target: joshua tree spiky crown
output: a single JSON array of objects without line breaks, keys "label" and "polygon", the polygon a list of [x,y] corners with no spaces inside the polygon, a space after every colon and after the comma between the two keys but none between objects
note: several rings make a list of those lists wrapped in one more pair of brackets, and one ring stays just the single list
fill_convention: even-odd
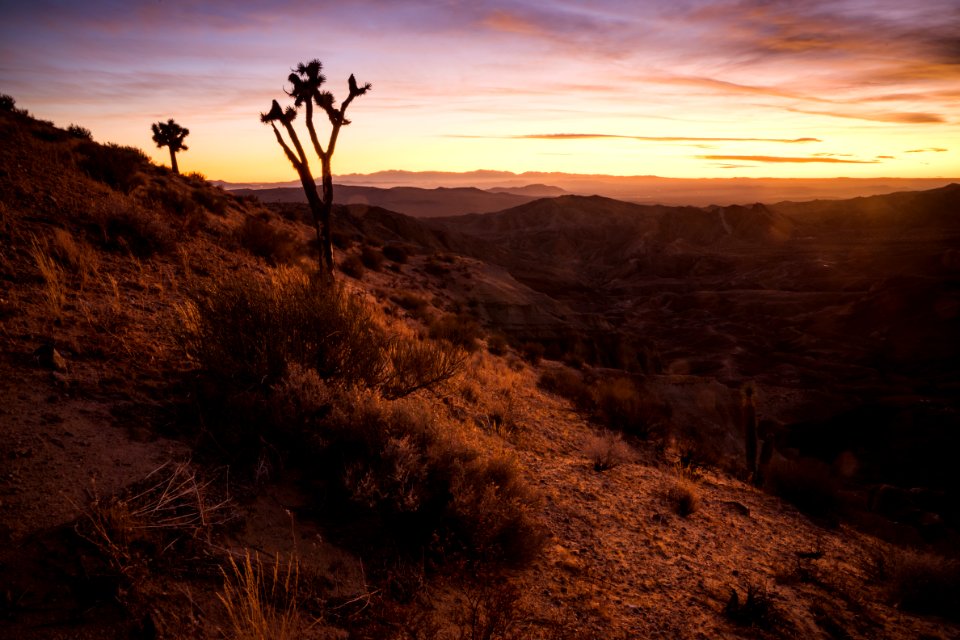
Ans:
[{"label": "joshua tree spiky crown", "polygon": [[179,173],[176,155],[178,151],[185,151],[189,149],[183,142],[185,138],[189,133],[189,130],[179,125],[172,118],[165,122],[160,122],[152,124],[153,140],[159,148],[168,147],[171,155],[171,165],[174,172]]},{"label": "joshua tree spiky crown", "polygon": [[[372,88],[369,83],[360,86],[352,74],[348,78],[348,96],[338,108],[334,96],[321,88],[326,81],[320,60],[315,59],[305,63],[299,63],[287,77],[292,87],[284,92],[294,99],[294,106],[283,109],[277,101],[273,100],[269,111],[261,114],[261,122],[271,125],[276,137],[286,156],[298,173],[313,215],[320,253],[318,257],[321,272],[333,277],[333,264],[330,222],[333,200],[333,190],[331,161],[341,126],[351,124],[345,117],[347,107],[355,98],[367,93]],[[321,163],[322,181],[322,197],[318,194],[316,184],[302,145],[292,123],[301,107],[305,109],[305,122],[312,146]],[[321,144],[313,120],[315,106],[325,112],[331,124],[330,135],[325,149]],[[285,139],[277,123],[285,130],[290,144]]]}]

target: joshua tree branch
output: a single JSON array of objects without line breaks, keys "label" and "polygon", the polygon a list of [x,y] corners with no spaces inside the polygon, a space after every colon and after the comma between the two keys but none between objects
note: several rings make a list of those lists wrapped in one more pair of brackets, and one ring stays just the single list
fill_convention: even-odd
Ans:
[{"label": "joshua tree branch", "polygon": [[322,159],[326,154],[320,144],[313,121],[313,107],[312,100],[306,100],[306,125],[314,148],[317,155]]},{"label": "joshua tree branch", "polygon": [[299,171],[301,167],[301,164],[293,152],[286,143],[277,127],[271,122],[271,126],[278,142],[284,150],[285,154],[295,168]]}]

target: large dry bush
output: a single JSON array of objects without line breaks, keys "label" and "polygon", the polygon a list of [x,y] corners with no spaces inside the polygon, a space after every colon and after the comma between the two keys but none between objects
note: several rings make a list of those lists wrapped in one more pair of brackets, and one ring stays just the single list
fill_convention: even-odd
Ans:
[{"label": "large dry bush", "polygon": [[182,309],[181,341],[198,366],[195,417],[218,444],[240,459],[256,458],[264,446],[295,449],[302,438],[299,428],[276,417],[274,386],[291,370],[308,370],[319,378],[340,385],[375,389],[386,397],[397,398],[438,385],[458,373],[463,363],[463,352],[449,344],[403,335],[386,327],[374,308],[342,285],[313,279],[297,269],[281,268],[264,277],[241,272],[211,286],[206,293]]},{"label": "large dry bush", "polygon": [[205,373],[242,383],[260,386],[273,384],[281,378],[290,362],[314,369],[323,378],[335,378],[350,383],[376,386],[387,374],[386,337],[361,300],[339,285],[312,279],[299,270],[283,268],[272,272],[269,277],[241,274],[230,276],[213,286],[191,307],[185,310],[185,345]]},{"label": "large dry bush", "polygon": [[285,420],[302,426],[312,436],[299,452],[310,458],[309,473],[319,482],[332,509],[338,503],[361,509],[381,522],[380,543],[402,553],[428,553],[431,559],[441,561],[459,558],[516,563],[531,559],[543,542],[536,518],[537,497],[522,479],[515,463],[510,458],[485,456],[458,438],[456,426],[440,420],[424,400],[413,398],[389,402],[375,391],[336,388],[296,369],[282,383]]},{"label": "large dry bush", "polygon": [[247,216],[237,232],[237,237],[241,246],[252,254],[262,258],[272,265],[288,264],[293,262],[299,254],[297,241],[292,233],[280,228],[266,218],[255,216]]},{"label": "large dry bush", "polygon": [[144,206],[134,198],[126,195],[112,193],[91,203],[89,208],[80,214],[81,219],[87,222],[93,241],[106,249],[113,250],[126,251],[138,257],[147,257],[157,253],[166,253],[172,250],[177,242],[176,234],[168,222],[153,209]]},{"label": "large dry bush", "polygon": [[143,182],[143,173],[150,165],[150,159],[138,148],[113,144],[103,145],[90,141],[86,141],[76,146],[79,167],[91,177],[127,194]]},{"label": "large dry bush", "polygon": [[478,351],[479,347],[479,340],[483,334],[482,330],[478,323],[470,317],[465,315],[459,315],[447,314],[431,323],[429,327],[430,336],[435,339],[444,340],[461,347],[470,352]]}]

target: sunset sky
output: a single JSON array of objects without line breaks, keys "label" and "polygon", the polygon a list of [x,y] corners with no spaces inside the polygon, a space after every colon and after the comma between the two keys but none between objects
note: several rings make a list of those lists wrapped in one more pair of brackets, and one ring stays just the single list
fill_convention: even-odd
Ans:
[{"label": "sunset sky", "polygon": [[180,169],[230,181],[292,180],[296,177],[269,130],[257,117],[276,99],[285,104],[285,78],[297,62],[321,58],[330,91],[342,100],[350,72],[374,89],[351,105],[334,160],[334,173],[364,173],[387,169],[463,171],[482,169],[686,177],[960,177],[960,1],[948,0],[533,1],[388,0],[342,1],[222,0],[217,2],[0,0],[0,92],[15,96],[18,105],[63,127],[74,122],[90,128],[96,140],[138,146],[164,164],[170,157],[150,140],[150,123],[171,117],[191,131]]}]

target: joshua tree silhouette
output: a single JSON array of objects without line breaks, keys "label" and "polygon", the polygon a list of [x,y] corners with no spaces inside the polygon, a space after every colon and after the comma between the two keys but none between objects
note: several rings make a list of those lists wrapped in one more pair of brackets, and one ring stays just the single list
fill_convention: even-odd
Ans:
[{"label": "joshua tree silhouette", "polygon": [[[318,244],[318,260],[320,271],[333,277],[333,261],[330,222],[333,200],[333,187],[331,161],[341,127],[351,123],[344,117],[348,106],[355,98],[368,92],[372,88],[369,83],[359,86],[351,73],[348,79],[349,95],[337,109],[335,97],[330,92],[320,89],[326,80],[322,72],[322,63],[316,59],[305,64],[300,62],[288,77],[292,87],[287,94],[294,99],[294,107],[306,106],[306,126],[315,152],[320,160],[322,176],[322,199],[319,192],[302,145],[292,124],[298,112],[292,106],[283,110],[275,99],[272,103],[270,111],[261,115],[261,122],[270,124],[285,154],[298,173],[313,216]],[[329,137],[326,148],[321,145],[313,121],[314,105],[326,112],[331,125]],[[293,148],[288,145],[277,126],[278,121],[286,131]]]},{"label": "joshua tree silhouette", "polygon": [[162,122],[154,123],[151,127],[153,134],[152,138],[159,148],[168,147],[170,152],[172,170],[179,175],[176,153],[181,150],[185,151],[189,149],[183,142],[184,138],[189,134],[189,130],[180,126],[173,119],[169,119],[166,123]]}]

